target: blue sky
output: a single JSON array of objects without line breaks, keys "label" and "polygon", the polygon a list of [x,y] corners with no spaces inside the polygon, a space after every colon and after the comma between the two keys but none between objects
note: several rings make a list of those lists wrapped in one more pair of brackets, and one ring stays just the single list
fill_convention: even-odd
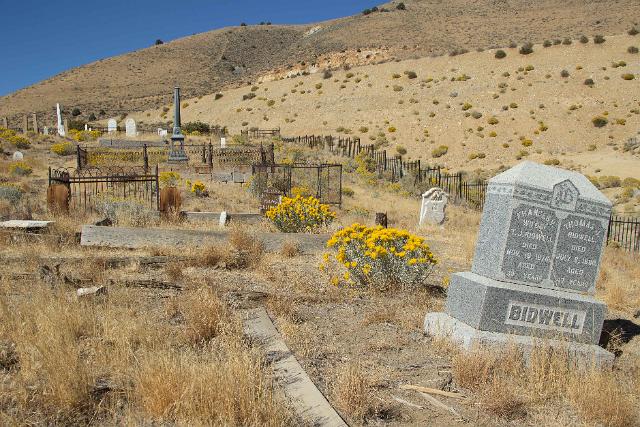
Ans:
[{"label": "blue sky", "polygon": [[38,0],[0,0],[0,11],[3,18],[0,27],[0,44],[2,52],[2,65],[0,69],[0,97],[73,67],[152,45],[158,38],[166,41],[201,32],[242,23],[256,24],[262,21],[278,24],[307,23],[359,13],[364,9],[376,5],[376,1],[350,0],[298,1],[272,0],[268,1],[252,0],[110,0],[101,1]]}]

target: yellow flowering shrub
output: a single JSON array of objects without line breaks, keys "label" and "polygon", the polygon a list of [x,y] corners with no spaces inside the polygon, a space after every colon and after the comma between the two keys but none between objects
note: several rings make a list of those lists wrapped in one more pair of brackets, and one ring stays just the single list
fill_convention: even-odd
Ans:
[{"label": "yellow flowering shrub", "polygon": [[8,131],[14,133],[6,138],[7,141],[14,146],[19,149],[27,149],[31,147],[31,143],[28,139],[23,136],[15,134],[15,132],[13,131]]},{"label": "yellow flowering shrub", "polygon": [[159,181],[162,187],[176,187],[181,179],[181,177],[179,173],[171,171],[165,171],[160,173],[159,174]]},{"label": "yellow flowering shrub", "polygon": [[[336,249],[335,260],[346,268],[343,278],[348,283],[383,290],[397,286],[410,288],[422,286],[438,261],[422,238],[411,234],[405,230],[390,228],[385,228],[381,226],[369,227],[356,223],[335,233],[327,243],[327,247]],[[326,268],[331,260],[331,255],[326,252],[324,262],[320,268]]]},{"label": "yellow flowering shrub", "polygon": [[51,146],[51,152],[60,156],[64,156],[73,154],[75,150],[74,149],[74,145],[70,142],[66,141],[64,142],[56,143]]},{"label": "yellow flowering shrub", "polygon": [[205,185],[200,181],[196,181],[192,184],[191,191],[191,192],[195,194],[198,197],[206,197],[208,196],[208,192]]},{"label": "yellow flowering shrub", "polygon": [[321,204],[319,200],[311,196],[306,198],[299,195],[292,198],[284,197],[279,205],[271,208],[266,212],[266,216],[280,231],[289,233],[306,232],[311,232],[323,226],[327,226],[334,220],[336,216],[335,212],[331,211],[327,205]]},{"label": "yellow flowering shrub", "polygon": [[9,171],[11,175],[18,175],[23,176],[30,175],[32,172],[32,168],[26,162],[20,161],[16,161],[18,162],[12,162],[9,167]]},{"label": "yellow flowering shrub", "polygon": [[91,130],[92,131],[86,130],[88,131],[73,129],[69,129],[68,133],[69,137],[79,142],[98,139],[97,138],[101,135],[101,131]]},{"label": "yellow flowering shrub", "polygon": [[300,195],[298,196],[304,197],[308,197],[312,195],[311,191],[308,187],[304,186],[295,186],[291,188],[291,192],[294,197]]}]

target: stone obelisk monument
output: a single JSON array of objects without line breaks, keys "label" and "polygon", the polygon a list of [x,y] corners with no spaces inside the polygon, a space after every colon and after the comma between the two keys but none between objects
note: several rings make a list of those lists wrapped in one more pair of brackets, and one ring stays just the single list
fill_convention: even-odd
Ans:
[{"label": "stone obelisk monument", "polygon": [[59,136],[64,137],[66,136],[66,132],[63,123],[61,115],[61,111],[59,103],[57,105],[57,129]]},{"label": "stone obelisk monument", "polygon": [[168,161],[171,162],[188,162],[188,157],[185,152],[184,147],[184,136],[181,131],[180,104],[180,87],[174,87],[174,122],[173,133],[171,137],[171,143]]}]

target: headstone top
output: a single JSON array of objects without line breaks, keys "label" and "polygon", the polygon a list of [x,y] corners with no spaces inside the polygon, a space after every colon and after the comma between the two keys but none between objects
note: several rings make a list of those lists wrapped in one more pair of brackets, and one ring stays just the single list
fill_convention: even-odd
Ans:
[{"label": "headstone top", "polygon": [[19,151],[15,151],[17,152],[14,152],[12,157],[13,161],[22,161],[24,157],[22,152]]},{"label": "headstone top", "polygon": [[524,161],[504,172],[490,179],[489,184],[497,185],[501,184],[516,185],[550,191],[554,193],[554,199],[571,196],[568,192],[562,190],[567,190],[585,200],[604,204],[610,207],[611,203],[585,176],[577,172],[565,170],[540,164],[530,161]]},{"label": "headstone top", "polygon": [[130,118],[128,118],[125,122],[126,134],[127,136],[132,137],[137,135],[136,123],[134,119]]},{"label": "headstone top", "polygon": [[108,121],[107,128],[109,133],[117,131],[117,121],[114,119],[109,119]]}]

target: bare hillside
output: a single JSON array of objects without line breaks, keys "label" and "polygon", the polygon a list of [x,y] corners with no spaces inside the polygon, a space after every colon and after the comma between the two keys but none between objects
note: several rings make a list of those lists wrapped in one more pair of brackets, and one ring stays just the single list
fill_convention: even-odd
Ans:
[{"label": "bare hillside", "polygon": [[[628,52],[629,46],[640,46],[640,36],[607,36],[604,43],[571,41],[570,45],[543,46],[534,44],[532,53],[523,56],[518,49],[504,49],[507,58],[495,59],[496,50],[371,65],[335,71],[330,78],[323,78],[322,73],[275,81],[224,91],[218,100],[214,95],[184,100],[183,121],[201,121],[226,125],[236,134],[244,127],[281,127],[283,135],[328,134],[360,137],[363,143],[376,144],[392,155],[399,153],[430,165],[439,164],[454,170],[471,170],[513,165],[522,158],[579,169],[588,174],[640,178],[640,148],[624,146],[628,139],[637,135],[640,125],[640,54]],[[139,122],[158,123],[169,119],[160,108],[132,115]],[[252,99],[244,99],[248,93],[256,94]]]},{"label": "bare hillside", "polygon": [[0,115],[9,116],[14,125],[18,125],[21,113],[36,112],[47,114],[47,120],[52,120],[55,102],[60,102],[68,110],[77,106],[86,118],[92,113],[100,118],[100,111],[104,109],[104,117],[152,108],[169,101],[173,84],[181,85],[186,96],[192,97],[206,94],[232,86],[242,85],[274,72],[311,71],[320,67],[336,67],[345,63],[360,64],[448,53],[455,49],[472,50],[528,41],[539,42],[548,38],[576,37],[581,34],[619,34],[628,29],[640,14],[640,3],[635,0],[538,0],[534,2],[527,0],[406,0],[406,10],[397,10],[394,2],[379,7],[389,12],[380,11],[304,26],[256,26],[228,28],[195,35],[73,69],[0,99]]}]

